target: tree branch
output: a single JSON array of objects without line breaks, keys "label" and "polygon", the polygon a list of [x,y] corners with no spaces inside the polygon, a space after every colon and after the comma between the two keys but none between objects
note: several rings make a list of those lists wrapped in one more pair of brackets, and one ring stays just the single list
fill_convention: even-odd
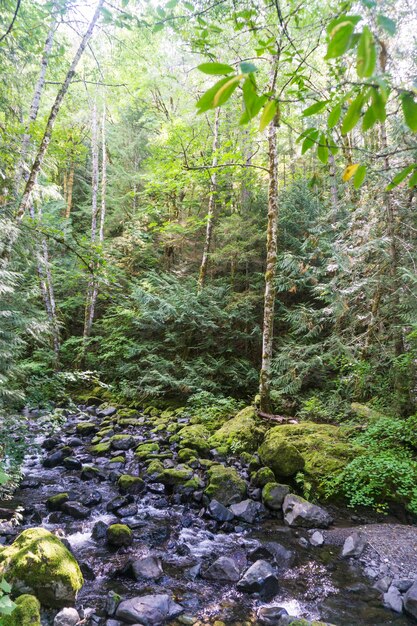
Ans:
[{"label": "tree branch", "polygon": [[14,25],[15,20],[16,20],[19,9],[20,8],[21,0],[17,0],[16,8],[11,22],[7,30],[0,38],[0,43],[4,40],[11,31]]}]

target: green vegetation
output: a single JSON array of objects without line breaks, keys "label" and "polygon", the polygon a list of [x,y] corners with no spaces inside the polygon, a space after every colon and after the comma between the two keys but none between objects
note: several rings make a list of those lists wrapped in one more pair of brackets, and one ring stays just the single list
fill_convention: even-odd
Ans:
[{"label": "green vegetation", "polygon": [[4,618],[3,617],[2,626],[41,626],[40,615],[40,604],[38,600],[34,595],[24,594],[17,598],[16,603],[16,607],[12,614]]}]

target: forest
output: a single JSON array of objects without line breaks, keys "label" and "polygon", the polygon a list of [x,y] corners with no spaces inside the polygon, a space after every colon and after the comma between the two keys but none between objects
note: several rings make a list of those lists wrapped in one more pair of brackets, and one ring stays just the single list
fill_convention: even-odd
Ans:
[{"label": "forest", "polygon": [[157,626],[162,624],[228,626],[405,626],[417,623],[417,8],[411,0],[0,0],[0,545],[0,626]]}]

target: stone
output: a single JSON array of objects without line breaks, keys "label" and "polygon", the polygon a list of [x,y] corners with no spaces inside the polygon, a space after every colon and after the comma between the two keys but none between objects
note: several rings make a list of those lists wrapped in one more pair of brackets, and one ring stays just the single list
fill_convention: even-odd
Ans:
[{"label": "stone", "polygon": [[41,484],[41,480],[31,476],[27,476],[20,484],[20,488],[23,489],[34,489],[38,488]]},{"label": "stone", "polygon": [[119,618],[131,624],[140,624],[143,626],[159,626],[163,624],[167,621],[179,616],[183,612],[183,608],[172,600],[171,596],[167,594],[151,594],[153,595],[138,596],[121,602],[116,611],[116,618]]},{"label": "stone", "polygon": [[74,626],[80,621],[80,617],[77,610],[74,608],[66,607],[57,614],[54,619],[53,626]]},{"label": "stone", "polygon": [[22,532],[12,544],[0,550],[0,577],[4,576],[12,585],[15,593],[33,593],[44,606],[60,608],[74,604],[78,592],[83,584],[83,577],[79,566],[75,558],[57,537],[45,529],[41,528],[32,528]]},{"label": "stone", "polygon": [[290,490],[289,486],[284,484],[280,484],[275,482],[269,482],[263,487],[262,492],[262,501],[266,507],[272,510],[277,511],[282,511],[282,507],[285,497],[289,494]]},{"label": "stone", "polygon": [[92,434],[98,430],[98,428],[96,424],[92,422],[81,422],[77,424],[76,429],[76,433],[82,436],[86,436]]},{"label": "stone", "polygon": [[68,470],[78,470],[82,468],[82,464],[80,460],[73,457],[68,457],[64,459],[62,463],[64,467]]},{"label": "stone", "polygon": [[276,481],[275,476],[273,472],[270,468],[266,467],[262,467],[251,475],[251,486],[256,487],[263,488],[266,484],[271,483],[275,483]]},{"label": "stone", "polygon": [[121,524],[113,524],[107,527],[106,532],[107,543],[112,546],[117,547],[123,547],[131,545],[133,541],[133,535],[131,529],[127,525]]},{"label": "stone", "polygon": [[259,449],[258,453],[263,464],[271,469],[276,477],[291,477],[304,469],[305,463],[304,459],[296,447],[291,443],[279,437],[271,437],[270,435],[275,429],[270,430],[264,442]]},{"label": "stone", "polygon": [[61,509],[62,505],[68,501],[69,499],[69,495],[67,492],[63,492],[54,495],[48,498],[46,503],[48,510],[53,511],[57,511]]},{"label": "stone", "polygon": [[11,615],[2,615],[0,621],[3,626],[41,626],[40,613],[40,605],[39,601],[35,596],[28,594],[23,594],[15,600],[16,607],[15,608]]},{"label": "stone", "polygon": [[414,579],[406,578],[403,578],[399,579],[394,579],[392,582],[393,585],[398,588],[401,593],[406,593],[414,583]]},{"label": "stone", "polygon": [[255,406],[248,406],[243,409],[235,416],[224,423],[212,436],[209,441],[210,446],[214,448],[226,448],[226,452],[231,449],[233,443],[239,442],[239,451],[254,452],[262,441],[266,430],[265,424],[257,417]]},{"label": "stone", "polygon": [[83,445],[83,441],[78,437],[72,437],[68,442],[68,446],[70,446],[72,448],[80,447]]},{"label": "stone", "polygon": [[258,609],[257,616],[260,624],[267,626],[275,626],[280,623],[281,616],[289,615],[285,608],[277,606],[265,606]]},{"label": "stone", "polygon": [[406,593],[404,597],[404,608],[407,613],[417,619],[417,579]]},{"label": "stone", "polygon": [[92,480],[96,478],[101,479],[102,476],[100,471],[97,467],[91,466],[83,466],[80,477],[82,480],[87,481]]},{"label": "stone", "polygon": [[325,509],[317,505],[310,503],[303,498],[294,494],[289,494],[285,497],[283,505],[284,519],[287,524],[292,527],[315,528],[326,528],[333,522],[332,518]]},{"label": "stone", "polygon": [[208,512],[212,518],[219,522],[226,522],[231,521],[234,517],[233,513],[217,500],[213,499],[210,503],[208,507]]},{"label": "stone", "polygon": [[278,579],[274,569],[271,564],[264,560],[258,560],[249,567],[243,576],[238,582],[237,587],[240,591],[244,591],[250,593],[259,593],[266,597],[271,597],[277,593],[278,589]]},{"label": "stone", "polygon": [[53,468],[62,465],[64,459],[67,455],[61,450],[58,450],[45,458],[43,462],[43,466],[46,468]]},{"label": "stone", "polygon": [[215,580],[222,582],[237,582],[240,577],[240,569],[235,561],[229,557],[220,557],[214,561],[204,573],[204,578]]},{"label": "stone", "polygon": [[125,496],[119,496],[114,498],[109,502],[108,502],[106,506],[106,510],[110,512],[116,512],[117,510],[130,504],[133,502],[133,497],[129,494]]},{"label": "stone", "polygon": [[235,468],[225,467],[222,465],[213,465],[208,471],[209,484],[204,493],[211,499],[214,499],[226,506],[241,500],[246,495],[247,487],[246,483],[239,475]]},{"label": "stone", "polygon": [[102,497],[101,493],[97,490],[93,490],[92,492],[85,495],[81,498],[81,504],[82,504],[87,507],[92,507],[98,505],[102,502]]},{"label": "stone", "polygon": [[146,486],[144,482],[140,477],[133,476],[126,474],[124,474],[119,477],[118,481],[118,485],[120,492],[124,494],[128,493],[137,495],[142,493],[146,490]]},{"label": "stone", "polygon": [[59,437],[55,436],[51,436],[53,437],[49,437],[45,438],[42,444],[42,448],[48,451],[50,451],[54,448],[59,445],[60,441]]},{"label": "stone", "polygon": [[102,418],[106,417],[110,417],[116,414],[117,410],[115,407],[109,406],[109,407],[102,409],[98,409],[96,413],[98,417]]},{"label": "stone", "polygon": [[201,424],[193,424],[195,425],[186,426],[180,429],[174,437],[179,443],[181,448],[185,448],[195,450],[199,455],[204,456],[208,455],[210,447],[209,444],[210,432]]},{"label": "stone", "polygon": [[342,558],[359,557],[362,553],[365,548],[367,542],[365,538],[362,533],[356,532],[351,535],[347,537],[344,543],[342,550]]},{"label": "stone", "polygon": [[265,542],[261,545],[255,548],[248,553],[248,559],[253,562],[259,560],[270,560],[277,564],[278,568],[284,569],[292,563],[294,556],[292,552],[288,550],[281,544],[277,542],[272,541],[270,542]]},{"label": "stone", "polygon": [[230,505],[230,510],[234,516],[250,524],[254,523],[261,509],[261,506],[259,502],[256,502],[250,499],[248,499],[235,504]]},{"label": "stone", "polygon": [[310,537],[309,540],[311,545],[315,547],[319,547],[323,545],[324,543],[324,538],[323,534],[319,531],[315,531]]},{"label": "stone", "polygon": [[[386,607],[398,613],[402,613],[403,607],[403,599],[399,590],[395,586],[391,585],[387,592],[383,596],[383,602]],[[417,610],[415,615],[417,618]],[[405,606],[405,599],[404,604]]]},{"label": "stone", "polygon": [[393,579],[389,576],[384,576],[384,577],[378,580],[372,587],[383,593],[386,593],[391,585]]},{"label": "stone", "polygon": [[148,579],[153,579],[157,580],[163,575],[163,571],[162,566],[160,559],[154,556],[150,556],[135,560],[131,563],[131,567],[134,577],[138,580],[143,578]]},{"label": "stone", "polygon": [[138,506],[134,503],[132,503],[125,506],[123,506],[117,509],[116,514],[119,517],[129,517],[137,515],[138,511]]},{"label": "stone", "polygon": [[104,522],[100,520],[93,526],[92,533],[92,538],[97,541],[104,539],[107,535],[107,531],[108,525]]},{"label": "stone", "polygon": [[61,509],[64,513],[76,519],[86,519],[90,514],[90,509],[78,502],[69,501],[62,504]]},{"label": "stone", "polygon": [[110,440],[111,447],[115,450],[128,450],[136,445],[135,439],[129,435],[113,435]]},{"label": "stone", "polygon": [[138,459],[143,460],[150,458],[154,455],[158,453],[160,449],[158,443],[154,442],[152,443],[145,443],[141,444],[137,447],[135,451],[135,455]]}]

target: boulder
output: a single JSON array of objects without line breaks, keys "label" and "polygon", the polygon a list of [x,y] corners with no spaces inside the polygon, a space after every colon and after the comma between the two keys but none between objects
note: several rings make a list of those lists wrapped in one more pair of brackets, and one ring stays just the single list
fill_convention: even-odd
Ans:
[{"label": "boulder", "polygon": [[137,580],[144,579],[159,579],[163,575],[163,571],[160,559],[154,556],[149,556],[133,561],[130,565],[131,569],[134,576]]},{"label": "boulder", "polygon": [[266,467],[262,467],[251,475],[251,486],[256,487],[263,488],[266,484],[271,483],[275,483],[276,481],[275,476],[273,472],[270,468]]},{"label": "boulder", "polygon": [[258,609],[257,616],[260,624],[267,626],[276,626],[281,623],[280,620],[282,616],[289,615],[285,608],[277,606],[264,606]]},{"label": "boulder", "polygon": [[262,492],[262,500],[265,506],[272,510],[277,511],[282,511],[282,507],[285,497],[289,494],[290,490],[289,486],[284,484],[280,484],[275,482],[269,482],[263,487]]},{"label": "boulder", "polygon": [[284,519],[288,526],[308,528],[326,528],[333,522],[332,518],[325,509],[317,505],[310,503],[302,497],[292,494],[290,494],[285,497],[283,505]]},{"label": "boulder", "polygon": [[94,433],[99,430],[98,429],[97,425],[93,422],[81,422],[77,424],[76,429],[76,433],[81,436],[86,436]]},{"label": "boulder", "polygon": [[362,553],[367,543],[366,539],[361,532],[356,532],[351,535],[347,537],[344,543],[342,550],[342,558],[355,557],[359,557]]},{"label": "boulder", "polygon": [[166,621],[171,620],[178,616],[183,612],[183,608],[172,600],[171,596],[167,594],[154,594],[136,597],[121,602],[116,611],[116,618],[119,618],[131,624],[140,624],[143,626],[159,626],[165,623]]},{"label": "boulder", "polygon": [[239,443],[239,450],[250,452],[255,451],[262,441],[266,430],[264,423],[257,417],[255,407],[249,406],[242,410],[234,417],[229,420],[218,430],[214,433],[210,439],[210,446],[214,448],[225,447],[229,450],[233,443]]},{"label": "boulder", "polygon": [[391,585],[386,593],[383,594],[383,602],[386,607],[398,613],[402,613],[403,607],[403,599],[399,590],[395,586]]},{"label": "boulder", "polygon": [[240,569],[236,562],[231,557],[218,557],[204,573],[204,578],[224,582],[235,582],[239,580],[240,576]]},{"label": "boulder", "polygon": [[16,606],[12,614],[10,615],[2,615],[0,622],[1,622],[2,626],[41,626],[40,613],[40,605],[39,601],[34,595],[24,594],[17,598],[15,602]]},{"label": "boulder", "polygon": [[194,450],[200,455],[204,456],[208,454],[210,447],[208,442],[210,435],[209,431],[201,424],[193,424],[195,425],[186,426],[180,429],[174,438],[178,439],[181,448],[186,448]]},{"label": "boulder", "polygon": [[407,613],[417,619],[417,579],[406,593],[404,597],[404,608]]},{"label": "boulder", "polygon": [[75,558],[55,535],[42,528],[32,528],[22,532],[11,545],[0,550],[0,577],[4,576],[12,585],[15,593],[33,593],[44,606],[60,608],[74,603],[78,592],[83,584],[83,577],[79,566]]},{"label": "boulder", "polygon": [[260,560],[264,560],[273,561],[281,569],[285,569],[290,565],[294,558],[293,553],[285,548],[283,545],[277,542],[272,541],[270,542],[265,542],[253,549],[248,554],[248,559],[253,562]]},{"label": "boulder", "polygon": [[139,477],[133,476],[126,474],[124,474],[119,477],[118,482],[118,486],[121,493],[125,494],[127,493],[136,495],[144,492],[146,488],[144,481]]},{"label": "boulder", "polygon": [[210,498],[214,499],[226,506],[234,502],[239,501],[246,495],[247,487],[246,483],[239,475],[237,471],[233,468],[220,465],[213,465],[208,471],[209,484],[204,493]]},{"label": "boulder", "polygon": [[128,450],[135,447],[136,443],[135,439],[130,435],[125,435],[122,434],[118,435],[113,435],[110,440],[111,445],[112,449],[117,450]]},{"label": "boulder", "polygon": [[77,610],[74,608],[66,607],[59,612],[55,617],[53,624],[53,626],[74,626],[80,621],[80,617]]},{"label": "boulder", "polygon": [[[263,464],[271,468],[276,477],[291,477],[304,469],[305,463],[304,459],[297,448],[292,444],[273,431],[277,430],[274,428],[269,431],[264,442],[259,449],[258,453]],[[271,432],[275,436],[271,436]]]},{"label": "boulder", "polygon": [[57,494],[56,494],[48,498],[46,503],[48,510],[53,511],[57,511],[61,509],[62,505],[68,501],[69,499],[69,494],[66,492],[62,492]]},{"label": "boulder", "polygon": [[90,509],[78,502],[69,501],[62,503],[61,509],[64,513],[76,519],[86,519],[90,514]]},{"label": "boulder", "polygon": [[128,546],[132,544],[133,540],[133,535],[131,529],[127,525],[123,524],[111,524],[106,530],[106,536],[108,544],[115,547],[119,547]]},{"label": "boulder", "polygon": [[261,595],[271,597],[277,593],[278,589],[278,579],[274,570],[271,564],[264,560],[258,560],[249,567],[243,576],[238,582],[237,587],[240,591],[244,591],[250,593],[260,593]]},{"label": "boulder", "polygon": [[234,517],[233,513],[221,503],[214,499],[210,503],[208,507],[208,511],[211,517],[219,522],[227,522],[231,521]]},{"label": "boulder", "polygon": [[261,504],[250,499],[247,499],[238,503],[230,505],[230,510],[234,516],[250,524],[253,524],[261,510],[263,508]]}]

